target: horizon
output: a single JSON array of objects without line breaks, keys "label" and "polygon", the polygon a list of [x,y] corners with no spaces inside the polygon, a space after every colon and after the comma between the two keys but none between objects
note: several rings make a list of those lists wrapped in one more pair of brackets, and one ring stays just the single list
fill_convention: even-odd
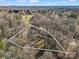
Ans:
[{"label": "horizon", "polygon": [[79,0],[0,0],[0,6],[79,6]]}]

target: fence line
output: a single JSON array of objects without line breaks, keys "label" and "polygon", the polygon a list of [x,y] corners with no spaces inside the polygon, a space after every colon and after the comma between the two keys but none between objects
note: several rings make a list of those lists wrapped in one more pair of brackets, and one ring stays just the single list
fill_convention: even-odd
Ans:
[{"label": "fence line", "polygon": [[30,25],[30,26],[35,28],[39,30],[42,30],[46,32],[54,38],[54,39],[62,49],[65,53],[65,50],[55,37],[54,35],[53,35],[45,29],[44,28],[40,28],[33,25]]},{"label": "fence line", "polygon": [[[45,50],[45,51],[51,51],[51,52],[67,53],[64,48],[62,47],[62,45],[58,42],[58,40],[55,38],[56,37],[46,30],[46,29],[43,28],[40,28],[30,24],[30,25],[26,27],[20,31],[13,36],[10,39],[7,40],[17,46],[17,47],[20,47],[20,48],[26,48],[26,49]],[[42,49],[42,48],[22,47],[22,46],[20,46],[17,44],[11,41],[12,38],[14,38],[16,35],[20,34],[22,32],[26,29],[30,28],[30,27],[33,27],[39,30],[42,30],[44,31],[53,37],[55,41],[57,42],[59,45],[63,49],[63,51],[59,51],[60,50]],[[29,26],[31,26],[29,27]]]}]

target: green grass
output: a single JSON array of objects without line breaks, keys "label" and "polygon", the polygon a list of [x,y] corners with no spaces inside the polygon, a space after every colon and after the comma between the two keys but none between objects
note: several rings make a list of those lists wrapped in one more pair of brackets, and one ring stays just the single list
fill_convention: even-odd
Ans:
[{"label": "green grass", "polygon": [[5,40],[0,40],[0,50],[4,50],[3,51],[6,49],[6,45],[4,41]]},{"label": "green grass", "polygon": [[19,16],[18,14],[16,17],[16,20],[20,20],[21,18],[20,14]]},{"label": "green grass", "polygon": [[4,44],[1,40],[0,43],[0,50],[4,50]]}]

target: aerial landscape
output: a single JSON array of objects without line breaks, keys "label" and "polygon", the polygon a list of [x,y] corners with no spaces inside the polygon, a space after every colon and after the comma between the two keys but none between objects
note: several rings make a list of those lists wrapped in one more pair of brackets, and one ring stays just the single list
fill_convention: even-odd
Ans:
[{"label": "aerial landscape", "polygon": [[[74,4],[74,3],[70,5],[64,5],[60,3],[60,4],[55,6],[51,5],[43,5],[35,6],[35,4],[32,6],[26,6],[22,4],[22,6],[18,6],[13,4],[14,5],[1,5],[1,0],[0,3],[0,59],[79,59],[79,6],[72,5]],[[31,0],[31,2],[36,3],[37,3],[37,0],[35,1]],[[20,1],[20,3],[27,2],[24,0],[22,1],[24,2]],[[69,1],[76,2],[76,0],[75,0],[71,0]]]}]

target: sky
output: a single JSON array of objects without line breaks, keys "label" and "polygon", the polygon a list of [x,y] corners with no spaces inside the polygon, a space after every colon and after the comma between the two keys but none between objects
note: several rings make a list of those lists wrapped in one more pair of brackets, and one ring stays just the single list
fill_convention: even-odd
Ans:
[{"label": "sky", "polygon": [[79,0],[0,0],[0,6],[79,6]]}]

